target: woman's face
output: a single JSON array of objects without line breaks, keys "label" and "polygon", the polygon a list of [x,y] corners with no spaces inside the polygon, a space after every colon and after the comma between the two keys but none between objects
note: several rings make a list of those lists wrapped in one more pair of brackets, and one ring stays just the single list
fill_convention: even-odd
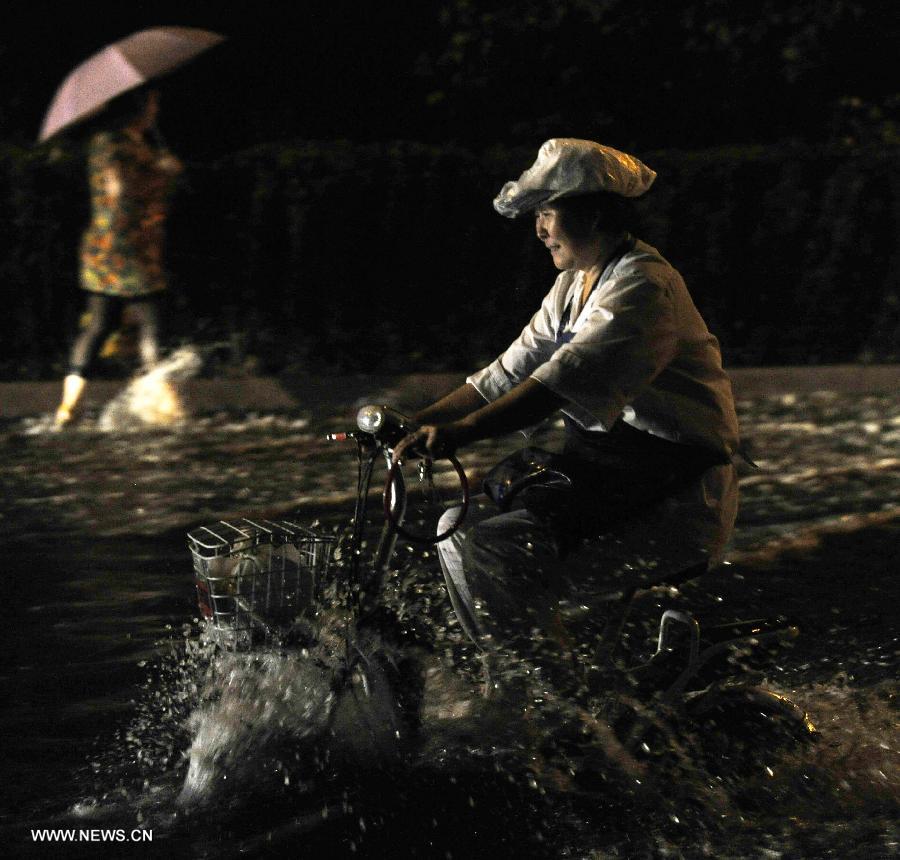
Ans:
[{"label": "woman's face", "polygon": [[537,237],[549,250],[555,266],[561,271],[572,269],[586,270],[595,264],[598,251],[595,236],[578,239],[565,229],[561,212],[551,204],[545,204],[535,209],[535,224]]}]

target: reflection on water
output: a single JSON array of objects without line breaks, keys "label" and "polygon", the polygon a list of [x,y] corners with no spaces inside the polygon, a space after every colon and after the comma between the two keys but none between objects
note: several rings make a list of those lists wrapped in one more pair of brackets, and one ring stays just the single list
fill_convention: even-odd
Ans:
[{"label": "reflection on water", "polygon": [[[25,846],[29,828],[78,821],[149,825],[172,851],[216,856],[304,845],[317,856],[588,856],[592,856],[877,857],[896,853],[898,790],[895,674],[899,649],[892,564],[898,525],[889,501],[898,497],[898,398],[813,395],[801,398],[762,398],[741,403],[742,423],[761,469],[745,477],[740,529],[731,567],[675,594],[648,594],[625,633],[636,654],[647,647],[662,607],[694,608],[711,624],[741,615],[785,613],[801,618],[802,638],[766,666],[769,685],[790,695],[813,714],[825,741],[811,749],[769,756],[752,772],[732,778],[700,760],[700,739],[680,739],[691,766],[679,763],[678,790],[636,790],[606,751],[559,738],[561,706],[545,698],[527,713],[474,698],[475,660],[443,598],[432,557],[410,552],[388,586],[392,599],[420,640],[428,643],[423,723],[414,743],[402,732],[377,739],[393,754],[375,756],[371,727],[395,726],[379,699],[348,695],[336,651],[221,657],[200,637],[184,532],[202,523],[238,514],[301,512],[305,521],[337,525],[346,518],[356,476],[352,452],[322,442],[323,431],[347,425],[353,410],[334,422],[309,414],[228,414],[187,417],[173,432],[90,415],[70,433],[50,434],[35,420],[6,424],[1,472],[7,503],[0,512],[5,582],[1,686],[3,736],[18,740],[6,757],[1,838]],[[505,445],[485,443],[468,451],[463,464],[474,474],[498,457]]]}]

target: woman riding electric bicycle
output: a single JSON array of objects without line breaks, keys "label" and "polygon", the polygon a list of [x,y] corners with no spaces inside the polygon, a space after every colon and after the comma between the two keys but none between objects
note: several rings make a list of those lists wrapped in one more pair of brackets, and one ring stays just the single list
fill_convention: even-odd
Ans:
[{"label": "woman riding electric bicycle", "polygon": [[[763,720],[791,741],[811,738],[815,731],[805,714],[777,693],[748,685],[734,653],[797,634],[779,618],[774,630],[759,619],[731,623],[702,638],[697,620],[673,608],[663,613],[655,655],[643,663],[615,658],[633,596],[640,587],[677,584],[700,574],[719,559],[733,527],[737,506],[737,479],[732,457],[740,445],[734,403],[715,337],[709,332],[678,273],[656,250],[630,235],[628,198],[646,193],[656,174],[632,156],[588,141],[565,139],[544,143],[534,166],[503,188],[494,205],[505,216],[535,212],[537,234],[562,272],[527,327],[499,358],[449,395],[409,418],[379,404],[361,408],[354,431],[329,434],[330,439],[356,441],[358,459],[356,508],[342,539],[287,522],[247,519],[200,528],[190,534],[201,611],[224,636],[225,647],[239,650],[272,640],[308,660],[311,646],[332,673],[326,733],[346,702],[389,703],[361,725],[386,727],[391,738],[415,738],[428,675],[386,588],[393,574],[396,540],[423,537],[409,496],[441,487],[428,460],[447,458],[462,499],[444,512],[426,540],[436,544],[447,589],[460,623],[484,657],[486,695],[496,694],[503,651],[512,650],[511,692],[513,700],[552,703],[553,738],[577,756],[584,731],[631,777],[639,776],[641,756],[658,761],[662,785],[680,761],[680,745],[669,741],[683,723],[714,738],[725,726],[756,740],[743,726]],[[454,451],[476,440],[531,428],[560,410],[566,421],[566,444],[559,454],[528,447],[497,465],[485,479],[486,495],[469,500],[467,478]],[[364,539],[373,469],[380,460],[389,469],[382,498],[384,521],[377,544]],[[602,601],[608,617],[598,637],[588,630]],[[403,466],[424,455],[417,479]],[[325,585],[335,587],[337,597],[322,598]]]},{"label": "woman riding electric bicycle", "polygon": [[558,609],[588,602],[587,597],[664,580],[665,576],[717,562],[731,533],[737,510],[737,479],[732,460],[740,441],[730,381],[722,367],[719,345],[698,312],[680,275],[655,249],[631,235],[632,201],[648,190],[657,175],[637,158],[587,140],[551,139],[542,146],[532,167],[504,186],[494,201],[496,211],[511,218],[533,212],[538,240],[546,246],[560,275],[523,332],[492,364],[467,379],[464,385],[412,417],[420,426],[395,447],[395,460],[418,451],[439,459],[475,441],[533,427],[560,410],[566,422],[566,447],[558,455],[529,447],[495,467],[485,484],[488,496],[474,501],[463,529],[437,546],[452,604],[466,632],[487,654],[498,644],[526,643],[535,629],[565,642]]}]

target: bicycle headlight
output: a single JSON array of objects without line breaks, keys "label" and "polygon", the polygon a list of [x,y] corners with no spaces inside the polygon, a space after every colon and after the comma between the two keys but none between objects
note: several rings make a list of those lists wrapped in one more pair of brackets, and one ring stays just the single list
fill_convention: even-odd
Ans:
[{"label": "bicycle headlight", "polygon": [[386,415],[384,408],[376,405],[365,405],[358,411],[356,420],[358,428],[363,432],[374,435],[384,426]]}]

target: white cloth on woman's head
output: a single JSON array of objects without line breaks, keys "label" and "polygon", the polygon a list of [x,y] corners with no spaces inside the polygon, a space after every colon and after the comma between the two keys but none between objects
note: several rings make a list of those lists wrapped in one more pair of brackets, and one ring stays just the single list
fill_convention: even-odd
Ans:
[{"label": "white cloth on woman's head", "polygon": [[541,147],[535,163],[515,181],[507,182],[494,200],[494,207],[502,216],[515,217],[530,211],[539,205],[563,197],[587,194],[603,191],[627,197],[639,197],[649,189],[658,174],[635,157],[612,148],[590,141],[571,138],[548,139]]}]

